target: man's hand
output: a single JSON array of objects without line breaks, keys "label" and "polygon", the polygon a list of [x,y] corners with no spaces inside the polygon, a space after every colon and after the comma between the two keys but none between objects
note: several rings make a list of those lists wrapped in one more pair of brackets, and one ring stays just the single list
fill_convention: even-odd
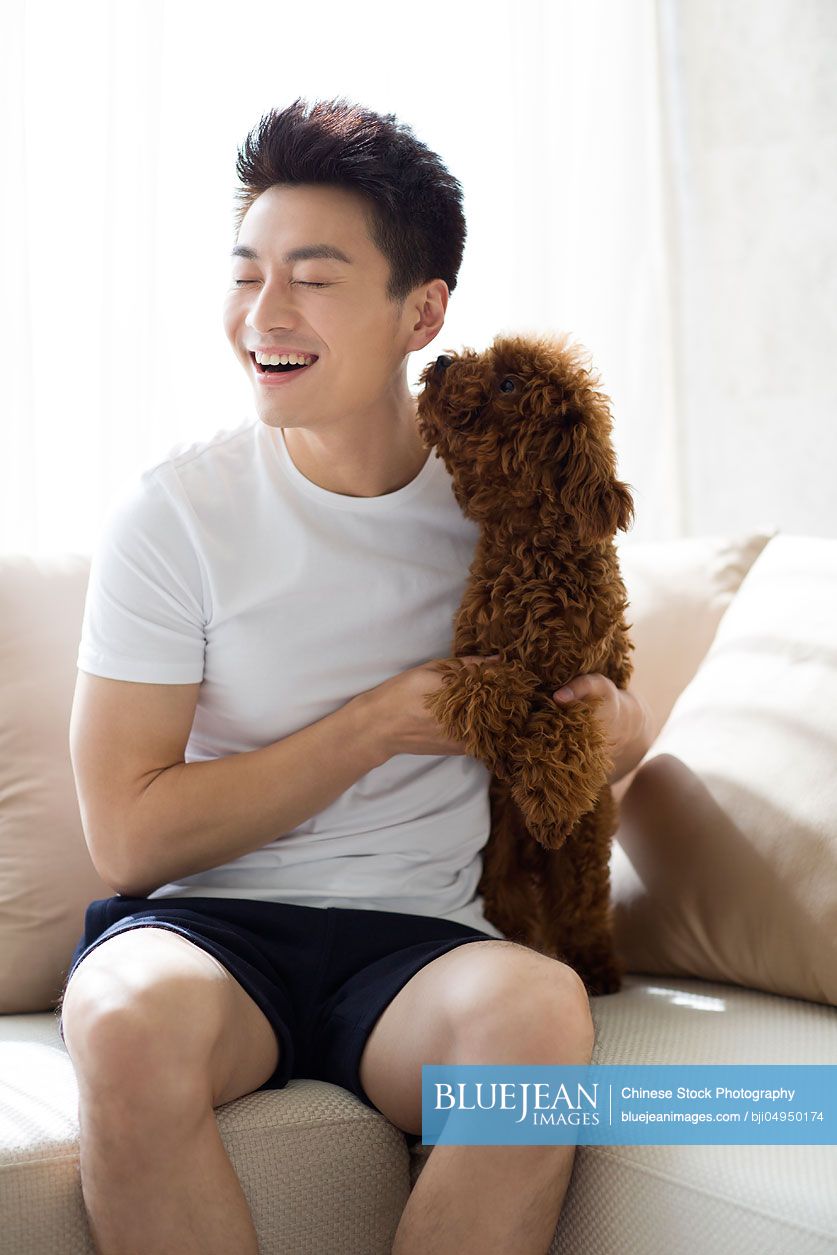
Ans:
[{"label": "man's hand", "polygon": [[586,673],[576,677],[567,685],[553,694],[555,701],[562,705],[575,700],[598,699],[596,713],[607,732],[614,765],[607,782],[612,785],[630,772],[642,759],[652,743],[650,711],[645,702],[630,690],[618,689],[608,677],[600,673]]},{"label": "man's hand", "polygon": [[[449,739],[425,704],[425,697],[443,687],[443,679],[435,664],[446,659],[433,659],[391,677],[352,700],[360,703],[367,723],[374,728],[380,750],[381,762],[397,754],[445,756],[465,756],[468,751],[463,742]],[[456,659],[466,668],[496,660],[499,654],[488,656],[480,655],[462,656]]]}]

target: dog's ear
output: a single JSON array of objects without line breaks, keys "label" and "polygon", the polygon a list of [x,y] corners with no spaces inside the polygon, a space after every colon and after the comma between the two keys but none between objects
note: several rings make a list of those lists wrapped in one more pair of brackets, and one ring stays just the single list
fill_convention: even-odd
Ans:
[{"label": "dog's ear", "polygon": [[617,531],[627,531],[634,521],[634,505],[629,486],[616,478],[616,469],[614,451],[593,439],[582,424],[574,428],[573,450],[566,461],[566,471],[561,477],[560,493],[561,505],[575,522],[579,539],[582,543],[591,544],[612,539]]}]

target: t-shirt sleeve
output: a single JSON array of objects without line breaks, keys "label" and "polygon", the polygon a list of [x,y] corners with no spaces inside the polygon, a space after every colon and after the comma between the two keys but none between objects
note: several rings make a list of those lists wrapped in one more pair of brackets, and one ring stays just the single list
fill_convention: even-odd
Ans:
[{"label": "t-shirt sleeve", "polygon": [[77,661],[78,669],[108,678],[153,683],[185,683],[202,681],[204,673],[206,615],[200,561],[186,521],[189,506],[179,501],[176,486],[162,479],[168,468],[165,463],[131,480],[108,509],[92,556]]}]

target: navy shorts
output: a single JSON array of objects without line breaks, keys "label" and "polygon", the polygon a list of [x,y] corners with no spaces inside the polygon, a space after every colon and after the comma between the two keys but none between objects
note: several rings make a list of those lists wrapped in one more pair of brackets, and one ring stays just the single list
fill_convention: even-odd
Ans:
[{"label": "navy shorts", "polygon": [[65,989],[77,965],[104,940],[124,930],[151,925],[176,931],[209,953],[226,967],[265,1013],[280,1041],[280,1058],[276,1071],[258,1089],[284,1088],[290,1078],[303,1077],[328,1081],[352,1091],[368,1106],[377,1110],[362,1088],[357,1072],[365,1043],[378,1017],[410,978],[433,959],[464,943],[497,939],[464,924],[435,917],[365,909],[326,908],[234,898],[178,897],[155,899],[118,896],[92,901],[85,912],[84,932],[76,946],[56,1009],[63,1041],[60,1013]]}]

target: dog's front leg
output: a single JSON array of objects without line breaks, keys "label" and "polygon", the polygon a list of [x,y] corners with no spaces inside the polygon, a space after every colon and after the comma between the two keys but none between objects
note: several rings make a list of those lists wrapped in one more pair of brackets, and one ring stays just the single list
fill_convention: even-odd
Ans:
[{"label": "dog's front leg", "polygon": [[596,699],[568,707],[558,707],[546,695],[538,694],[533,701],[530,715],[523,732],[511,739],[508,775],[511,796],[520,809],[533,836],[543,845],[553,849],[560,846],[582,817],[593,809],[612,768],[607,733],[595,715]]},{"label": "dog's front leg", "polygon": [[504,663],[488,660],[466,665],[456,659],[446,659],[436,665],[443,680],[443,686],[427,696],[424,702],[448,737],[464,744],[469,755],[483,762],[499,780],[507,778],[514,739],[525,727],[530,714],[533,691],[539,680],[518,662]]}]

